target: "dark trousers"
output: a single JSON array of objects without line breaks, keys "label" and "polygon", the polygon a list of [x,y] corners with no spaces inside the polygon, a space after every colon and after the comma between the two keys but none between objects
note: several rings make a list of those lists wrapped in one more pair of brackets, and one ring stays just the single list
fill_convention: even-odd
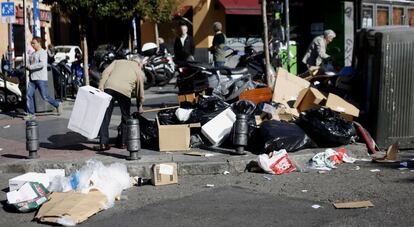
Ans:
[{"label": "dark trousers", "polygon": [[127,121],[130,117],[131,99],[128,97],[116,91],[109,89],[105,89],[104,92],[112,96],[112,99],[106,111],[100,130],[100,144],[109,144],[109,126],[115,102],[115,100],[118,104],[120,108],[122,116],[121,126],[122,136],[122,140],[121,140],[123,144],[126,144],[126,128],[127,130],[126,123]]}]

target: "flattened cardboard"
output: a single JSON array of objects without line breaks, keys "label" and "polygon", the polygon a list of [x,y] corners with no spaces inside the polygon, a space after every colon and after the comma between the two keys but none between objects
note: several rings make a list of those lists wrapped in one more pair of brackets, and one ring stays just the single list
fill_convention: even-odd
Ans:
[{"label": "flattened cardboard", "polygon": [[178,100],[179,104],[186,102],[193,103],[193,104],[198,102],[199,95],[198,95],[195,93],[192,93],[188,94],[179,94],[178,96]]},{"label": "flattened cardboard", "polygon": [[323,94],[318,90],[314,88],[306,88],[308,89],[304,89],[300,92],[298,97],[294,105],[294,109],[295,108],[300,112],[306,111],[313,108],[321,106],[326,99],[326,96]]},{"label": "flattened cardboard", "polygon": [[330,93],[328,96],[325,106],[335,111],[342,113],[346,115],[349,115],[354,117],[358,117],[359,115],[359,109],[354,106],[338,96],[334,94]]},{"label": "flattened cardboard", "polygon": [[197,124],[193,124],[171,125],[160,125],[158,118],[156,119],[159,133],[159,151],[183,151],[190,150],[190,128],[197,127],[201,127],[199,123]]},{"label": "flattened cardboard", "polygon": [[[157,164],[153,165],[151,173],[151,181],[154,186],[156,186],[174,184],[178,183],[177,164],[175,163],[164,163],[162,164]],[[161,171],[163,166],[165,170],[166,168],[164,167],[168,167],[168,169],[172,168],[172,174],[162,174]],[[170,172],[170,170],[167,171]]]},{"label": "flattened cardboard", "polygon": [[276,79],[273,90],[273,94],[272,101],[279,103],[285,104],[287,105],[289,101],[295,101],[298,97],[301,91],[306,88],[310,87],[310,82],[307,81],[299,77],[289,73],[289,72],[282,68],[278,68]]},{"label": "flattened cardboard", "polygon": [[373,162],[386,163],[391,163],[398,162],[399,160],[399,147],[398,143],[396,143],[389,146],[389,147],[385,155],[386,156],[380,157],[374,157],[373,155]]},{"label": "flattened cardboard", "polygon": [[363,208],[374,207],[374,205],[369,201],[358,201],[354,202],[338,203],[335,203],[333,204],[336,209],[350,209]]},{"label": "flattened cardboard", "polygon": [[65,193],[55,192],[50,195],[50,200],[46,203],[42,205],[37,214],[35,218],[41,222],[52,223],[57,223],[60,218],[65,217],[71,220],[75,223],[80,223],[84,221],[93,215],[104,209],[104,206],[107,201],[107,199],[105,195],[98,191],[91,191],[86,194],[71,191]]}]

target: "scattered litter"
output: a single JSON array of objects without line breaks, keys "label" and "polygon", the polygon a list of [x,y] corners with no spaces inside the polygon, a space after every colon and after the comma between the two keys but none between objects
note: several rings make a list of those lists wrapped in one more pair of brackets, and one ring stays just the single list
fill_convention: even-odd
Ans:
[{"label": "scattered litter", "polygon": [[397,143],[391,145],[388,149],[385,155],[386,156],[380,157],[373,157],[373,161],[375,162],[384,163],[397,162],[399,158],[399,147]]},{"label": "scattered litter", "polygon": [[227,175],[231,173],[229,171],[225,171],[224,170],[223,175]]},{"label": "scattered litter", "polygon": [[322,170],[317,172],[320,174],[324,174],[328,172],[326,171],[324,171]]},{"label": "scattered litter", "polygon": [[151,175],[151,180],[152,184],[156,186],[163,185],[175,184],[178,183],[177,163],[164,163],[162,164],[157,164],[153,165]]},{"label": "scattered litter", "polygon": [[380,172],[380,169],[372,169],[369,171],[374,172]]},{"label": "scattered litter", "polygon": [[211,157],[215,155],[211,153],[197,152],[188,152],[183,154],[193,156],[207,157]]},{"label": "scattered litter", "polygon": [[414,172],[414,170],[410,170],[410,172]]},{"label": "scattered litter", "polygon": [[207,184],[206,187],[208,188],[212,188],[216,186],[213,184]]},{"label": "scattered litter", "polygon": [[314,169],[328,171],[332,169],[337,168],[336,165],[344,162],[347,163],[354,163],[356,159],[347,156],[346,151],[344,148],[334,150],[332,149],[326,149],[325,152],[321,152],[315,155],[312,159],[311,169],[312,168]]},{"label": "scattered litter", "polygon": [[400,168],[397,168],[401,171],[408,170],[408,168],[404,167]]},{"label": "scattered litter", "polygon": [[5,129],[7,129],[11,127],[10,125],[6,125],[2,127]]},{"label": "scattered litter", "polygon": [[372,162],[372,159],[360,158],[362,159],[357,159],[357,161],[368,162]]},{"label": "scattered litter", "polygon": [[321,206],[317,204],[315,204],[311,206],[313,207],[311,208],[317,209],[321,208]]},{"label": "scattered litter", "polygon": [[271,178],[267,176],[264,176],[262,177],[269,181],[271,181]]},{"label": "scattered litter", "polygon": [[283,148],[282,150],[269,153],[270,154],[263,154],[258,156],[258,161],[259,165],[265,172],[278,175],[295,171],[295,168],[288,156],[288,153]]},{"label": "scattered litter", "polygon": [[334,207],[337,209],[348,209],[363,208],[374,207],[374,206],[371,201],[355,201],[355,202],[337,203],[333,203]]},{"label": "scattered litter", "polygon": [[302,190],[303,194],[304,193],[308,192],[308,190]]},{"label": "scattered litter", "polygon": [[411,161],[414,161],[414,158],[412,158]]},{"label": "scattered litter", "polygon": [[356,171],[360,170],[360,168],[361,167],[357,166],[355,168]]},{"label": "scattered litter", "polygon": [[400,165],[404,167],[408,167],[408,163],[406,162],[401,162]]},{"label": "scattered litter", "polygon": [[3,151],[3,148],[0,148],[0,151]]},{"label": "scattered litter", "polygon": [[48,196],[49,192],[41,183],[31,182],[27,182],[17,190],[11,191],[7,193],[7,199],[8,203],[16,209],[21,212],[27,212],[31,211],[36,210],[44,203],[48,201],[47,194]]}]

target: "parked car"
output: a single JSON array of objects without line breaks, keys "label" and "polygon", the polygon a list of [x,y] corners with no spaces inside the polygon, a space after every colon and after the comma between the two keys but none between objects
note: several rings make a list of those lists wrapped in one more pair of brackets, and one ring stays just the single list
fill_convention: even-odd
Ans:
[{"label": "parked car", "polygon": [[55,58],[54,56],[55,62],[60,62],[68,57],[68,63],[70,64],[75,61],[76,61],[76,57],[75,56],[77,52],[81,53],[82,55],[82,52],[79,46],[69,45],[66,45],[62,46],[55,46]]}]

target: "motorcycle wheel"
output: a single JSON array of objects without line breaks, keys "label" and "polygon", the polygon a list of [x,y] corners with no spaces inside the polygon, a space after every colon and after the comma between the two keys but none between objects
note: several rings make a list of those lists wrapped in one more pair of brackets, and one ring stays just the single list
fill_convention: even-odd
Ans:
[{"label": "motorcycle wheel", "polygon": [[146,90],[155,85],[155,77],[154,73],[150,72],[151,71],[144,70],[145,76],[146,78],[144,82],[144,90]]},{"label": "motorcycle wheel", "polygon": [[163,80],[159,82],[160,87],[161,86],[164,86],[169,83],[172,78],[174,75],[174,74],[167,70],[163,70],[162,72],[157,72],[157,77],[160,73]]}]

